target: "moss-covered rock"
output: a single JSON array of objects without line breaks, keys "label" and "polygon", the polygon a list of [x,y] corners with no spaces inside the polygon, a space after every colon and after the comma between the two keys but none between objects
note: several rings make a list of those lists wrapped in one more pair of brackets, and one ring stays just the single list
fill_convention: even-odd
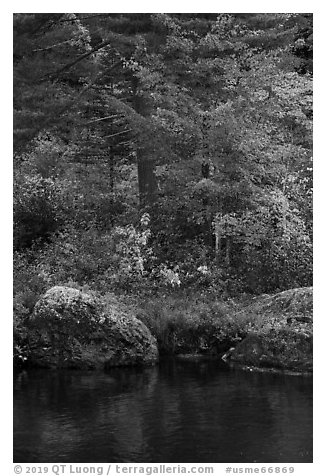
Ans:
[{"label": "moss-covered rock", "polygon": [[272,314],[275,315],[278,320],[284,319],[285,318],[287,322],[291,321],[312,323],[313,315],[313,287],[305,287],[303,288],[296,288],[288,290],[272,295],[263,296],[256,298],[255,302],[250,305],[250,311],[253,312],[262,317],[267,317]]},{"label": "moss-covered rock", "polygon": [[238,344],[231,354],[230,358],[231,362],[236,362],[251,366],[289,370],[307,372],[312,371],[313,362],[312,357],[313,350],[312,335],[297,332],[290,329],[283,328],[276,330],[272,330],[262,333],[248,335],[242,342]]},{"label": "moss-covered rock", "polygon": [[92,294],[83,292],[76,289],[62,286],[56,286],[48,290],[45,294],[36,304],[29,323],[30,335],[30,362],[35,365],[60,368],[64,367],[87,368],[97,368],[124,365],[152,364],[158,360],[158,351],[155,339],[145,325],[126,310],[116,305],[105,304]]},{"label": "moss-covered rock", "polygon": [[231,362],[258,367],[273,368],[303,372],[312,371],[313,365],[313,346],[312,327],[313,315],[312,288],[296,288],[270,296],[261,297],[240,312],[251,316],[252,330],[235,348],[230,354],[229,358]]}]

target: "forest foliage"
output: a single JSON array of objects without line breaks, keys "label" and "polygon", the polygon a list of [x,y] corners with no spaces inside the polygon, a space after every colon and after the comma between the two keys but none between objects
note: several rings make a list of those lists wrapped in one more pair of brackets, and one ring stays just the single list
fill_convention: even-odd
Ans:
[{"label": "forest foliage", "polygon": [[131,293],[154,293],[162,289],[190,289],[208,291],[220,296],[267,293],[312,284],[312,14],[14,14],[14,247],[15,307],[19,317],[29,313],[41,293],[56,283],[87,287],[102,292]]}]

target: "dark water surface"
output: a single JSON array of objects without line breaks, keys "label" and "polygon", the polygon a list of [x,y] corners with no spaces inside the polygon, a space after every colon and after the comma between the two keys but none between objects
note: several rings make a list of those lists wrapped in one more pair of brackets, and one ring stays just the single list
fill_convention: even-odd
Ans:
[{"label": "dark water surface", "polygon": [[145,369],[125,368],[113,369],[107,372],[81,371],[60,371],[38,370],[19,372],[14,377],[14,462],[69,462],[73,463],[106,462],[225,463],[246,462],[312,462],[312,378],[247,372],[219,367],[216,362],[164,361],[159,366]]}]

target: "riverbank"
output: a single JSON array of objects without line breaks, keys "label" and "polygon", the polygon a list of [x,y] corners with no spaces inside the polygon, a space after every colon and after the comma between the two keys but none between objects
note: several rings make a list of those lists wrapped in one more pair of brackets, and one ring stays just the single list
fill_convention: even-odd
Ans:
[{"label": "riverbank", "polygon": [[303,373],[312,372],[313,366],[313,354],[312,287],[291,289],[274,295],[263,295],[240,302],[235,301],[223,302],[216,300],[201,302],[191,298],[186,302],[166,297],[160,300],[145,302],[138,316],[146,325],[157,339],[160,353],[179,355],[209,355],[221,358],[231,364],[251,368],[259,368],[281,370]]},{"label": "riverbank", "polygon": [[[96,368],[104,366],[155,364],[158,355],[190,356],[194,358],[204,356],[222,359],[229,364],[251,369],[271,369],[301,373],[312,372],[312,288],[297,288],[270,296],[266,295],[239,301],[221,301],[211,296],[205,299],[201,296],[163,295],[143,299],[119,298],[109,295],[101,299],[73,289],[56,287],[62,290],[50,293],[51,299],[43,297],[35,306],[33,312],[25,322],[25,328],[15,335],[15,364],[22,365],[52,367]],[[83,316],[82,326],[80,322],[81,311]]]}]

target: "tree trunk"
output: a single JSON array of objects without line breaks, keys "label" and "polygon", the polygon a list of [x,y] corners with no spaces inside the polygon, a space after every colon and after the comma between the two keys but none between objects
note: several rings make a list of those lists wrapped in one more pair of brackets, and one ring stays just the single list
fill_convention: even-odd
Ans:
[{"label": "tree trunk", "polygon": [[229,236],[227,236],[226,239],[225,257],[225,263],[227,270],[229,270],[231,261],[231,237]]},{"label": "tree trunk", "polygon": [[[211,125],[208,117],[204,115],[203,120],[201,127],[202,133],[201,149],[202,157],[201,170],[201,174],[203,179],[210,179],[212,174],[212,166],[210,144],[210,129]],[[210,203],[208,196],[203,198],[203,205],[206,211],[205,227],[206,229],[206,237],[207,243],[209,247],[209,255],[213,256],[217,254],[216,250],[218,249],[219,245],[219,237],[216,231],[215,223],[213,219],[214,218],[212,205]]]},{"label": "tree trunk", "polygon": [[[157,194],[157,180],[154,172],[155,168],[155,162],[153,156],[150,152],[150,145],[148,142],[151,135],[149,131],[144,131],[144,137],[140,137],[137,152],[138,176],[139,196],[140,208],[145,208],[154,204]],[[133,77],[132,85],[133,89],[133,103],[135,111],[140,115],[144,117],[149,117],[150,109],[148,102],[145,97],[139,94],[139,78]]]},{"label": "tree trunk", "polygon": [[144,208],[153,204],[155,201],[157,193],[157,182],[156,177],[154,171],[154,161],[142,154],[142,151],[138,151],[138,178],[139,190],[140,208]]},{"label": "tree trunk", "polygon": [[221,240],[220,228],[219,224],[217,222],[217,218],[215,218],[214,223],[213,221],[215,240],[215,257],[217,257],[219,256],[220,248],[220,238]]},{"label": "tree trunk", "polygon": [[109,166],[109,185],[110,193],[113,193],[114,185],[114,157],[111,151],[111,149],[112,148],[108,147]]}]

